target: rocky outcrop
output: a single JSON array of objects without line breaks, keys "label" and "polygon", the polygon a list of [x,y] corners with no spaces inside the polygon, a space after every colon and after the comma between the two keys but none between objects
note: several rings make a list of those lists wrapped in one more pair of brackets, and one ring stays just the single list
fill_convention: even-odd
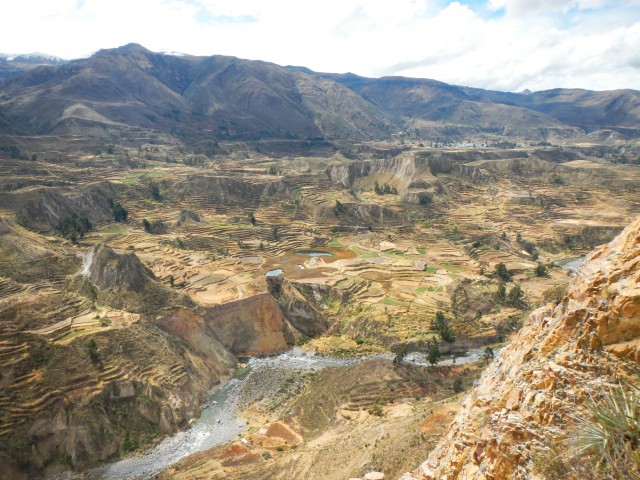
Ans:
[{"label": "rocky outcrop", "polygon": [[208,308],[204,318],[209,329],[219,338],[223,345],[236,355],[250,355],[275,353],[287,350],[294,341],[291,328],[284,316],[277,303],[270,295],[266,293]]},{"label": "rocky outcrop", "polygon": [[[90,187],[79,189],[74,189],[70,194],[62,190],[43,188],[33,192],[24,193],[19,192],[12,196],[7,194],[5,198],[10,208],[12,203],[18,207],[16,218],[19,224],[31,230],[43,232],[53,231],[63,219],[75,216],[88,219],[94,225],[108,222],[113,220],[113,214],[107,198],[114,198],[116,194],[116,186],[107,181]],[[29,198],[19,198],[27,196]]]},{"label": "rocky outcrop", "polygon": [[336,302],[343,304],[348,300],[348,293],[340,291],[329,286],[315,283],[294,282],[281,277],[269,277],[268,282],[269,292],[277,301],[286,319],[300,332],[309,337],[319,336],[328,329],[329,325],[325,311],[329,309],[331,303]]},{"label": "rocky outcrop", "polygon": [[119,287],[134,291],[141,291],[149,281],[155,280],[155,275],[138,258],[135,253],[117,254],[109,247],[103,244],[96,244],[86,253],[80,274],[88,278],[100,289],[109,289]]},{"label": "rocky outcrop", "polygon": [[348,164],[336,164],[328,168],[327,173],[330,179],[350,189],[357,189],[372,190],[375,182],[392,184],[400,194],[403,202],[424,205],[431,203],[439,196],[445,194],[445,189],[437,177],[442,174],[451,175],[469,180],[473,182],[487,182],[489,178],[485,172],[477,167],[463,164],[469,159],[459,159],[445,157],[441,155],[433,156],[404,154],[390,159],[382,159],[359,161]]},{"label": "rocky outcrop", "polygon": [[155,323],[162,329],[178,337],[187,343],[193,352],[201,357],[202,361],[214,372],[219,379],[228,373],[229,369],[236,366],[236,360],[233,356],[216,336],[202,317],[189,310],[182,309],[173,314],[157,319]]},{"label": "rocky outcrop", "polygon": [[318,216],[318,220],[337,221],[342,225],[354,226],[366,226],[383,223],[401,223],[408,222],[409,218],[408,214],[400,208],[392,207],[387,207],[375,204],[361,203],[349,203],[336,201],[334,206],[321,211]]},{"label": "rocky outcrop", "polygon": [[589,418],[587,405],[625,382],[637,368],[640,360],[640,218],[636,220],[608,245],[600,247],[588,255],[575,282],[561,302],[546,306],[533,312],[523,328],[484,373],[478,385],[464,401],[462,410],[452,425],[449,432],[418,470],[402,477],[406,479],[485,479],[540,478],[560,478],[542,458],[555,458],[558,454],[551,454],[551,448],[566,449],[580,419]]},{"label": "rocky outcrop", "polygon": [[274,180],[262,182],[248,182],[241,178],[221,176],[193,175],[187,177],[183,180],[173,183],[168,183],[165,188],[172,194],[181,199],[189,199],[198,198],[203,205],[237,206],[250,207],[255,207],[261,204],[268,204],[288,193],[288,186],[281,178]]},{"label": "rocky outcrop", "polygon": [[136,313],[147,313],[159,310],[170,305],[181,306],[193,306],[192,302],[187,297],[176,292],[158,282],[153,272],[142,263],[135,253],[119,254],[109,247],[103,244],[96,244],[86,252],[80,272],[69,281],[69,288],[82,294],[101,304]]},{"label": "rocky outcrop", "polygon": [[375,173],[389,173],[402,180],[409,180],[413,178],[416,173],[417,165],[413,158],[404,156],[400,156],[390,159],[382,159],[354,162],[348,165],[342,164],[337,164],[328,168],[327,173],[332,180],[340,183],[346,188],[352,188],[357,178],[365,177]]}]

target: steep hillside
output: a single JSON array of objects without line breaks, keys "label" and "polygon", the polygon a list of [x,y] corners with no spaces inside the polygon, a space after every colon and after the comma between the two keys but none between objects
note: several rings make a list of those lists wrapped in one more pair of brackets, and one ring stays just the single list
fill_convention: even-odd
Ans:
[{"label": "steep hillside", "polygon": [[637,435],[637,372],[640,342],[640,218],[636,220],[613,241],[588,255],[575,282],[560,303],[548,305],[534,312],[523,328],[483,375],[478,386],[464,401],[463,408],[446,436],[418,471],[402,478],[434,479],[589,478],[637,478],[638,466]]},{"label": "steep hillside", "polygon": [[323,136],[366,139],[387,137],[394,126],[388,115],[342,85],[319,77],[291,71],[273,64],[220,56],[205,57],[177,56],[153,53],[135,43],[120,48],[100,51],[87,59],[79,60],[57,67],[39,67],[8,81],[0,90],[0,110],[20,134],[32,135],[76,133],[94,135],[101,130],[114,134],[138,128],[153,129],[192,140],[207,138],[302,138]]}]

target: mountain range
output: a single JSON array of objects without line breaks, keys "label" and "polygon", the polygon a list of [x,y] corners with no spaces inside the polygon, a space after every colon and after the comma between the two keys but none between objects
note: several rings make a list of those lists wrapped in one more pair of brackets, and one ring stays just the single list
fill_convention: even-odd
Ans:
[{"label": "mountain range", "polygon": [[454,140],[509,137],[526,140],[554,140],[595,135],[616,140],[640,136],[640,92],[633,90],[593,91],[573,89],[557,89],[532,93],[511,93],[456,86],[432,80],[400,77],[366,78],[351,74],[317,73],[303,67],[284,67],[270,63],[217,55],[207,57],[154,53],[137,44],[130,44],[119,48],[102,50],[88,58],[68,61],[46,56],[0,56],[0,134],[15,136],[76,135],[105,138],[126,138],[134,132],[145,131],[161,132],[187,142],[204,140],[315,139],[363,141],[390,138],[395,135],[427,140],[440,138]]}]

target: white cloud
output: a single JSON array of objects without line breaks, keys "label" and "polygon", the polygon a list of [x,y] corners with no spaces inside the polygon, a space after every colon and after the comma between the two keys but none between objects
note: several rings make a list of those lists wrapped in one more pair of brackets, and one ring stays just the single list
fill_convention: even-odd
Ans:
[{"label": "white cloud", "polygon": [[178,51],[201,55],[222,54],[269,61],[281,64],[303,65],[318,71],[352,72],[367,76],[396,75],[427,77],[451,83],[506,90],[576,87],[603,89],[628,87],[640,89],[640,54],[636,53],[640,37],[640,0],[486,0],[484,6],[473,0],[454,2],[447,0],[327,0],[320,2],[297,0],[59,0],[55,2],[40,0],[20,0],[2,8],[3,27],[0,31],[0,51],[11,53],[42,51],[66,58],[75,58],[98,50],[136,42],[152,50]]}]

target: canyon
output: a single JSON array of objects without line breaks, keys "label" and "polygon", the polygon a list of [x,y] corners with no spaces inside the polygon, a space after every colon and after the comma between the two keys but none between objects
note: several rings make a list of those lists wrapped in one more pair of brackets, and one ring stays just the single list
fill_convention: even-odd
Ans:
[{"label": "canyon", "polygon": [[[564,90],[526,95],[467,89],[425,80],[326,74],[228,57],[176,57],[129,45],[77,61],[15,67],[0,83],[0,475],[4,478],[113,478],[121,473],[142,478],[375,478],[431,479],[508,478],[612,478],[624,470],[604,470],[593,450],[579,447],[580,431],[612,394],[633,398],[638,354],[638,266],[640,159],[634,91],[580,93]],[[615,468],[634,468],[635,445],[627,442],[628,454]]]}]

